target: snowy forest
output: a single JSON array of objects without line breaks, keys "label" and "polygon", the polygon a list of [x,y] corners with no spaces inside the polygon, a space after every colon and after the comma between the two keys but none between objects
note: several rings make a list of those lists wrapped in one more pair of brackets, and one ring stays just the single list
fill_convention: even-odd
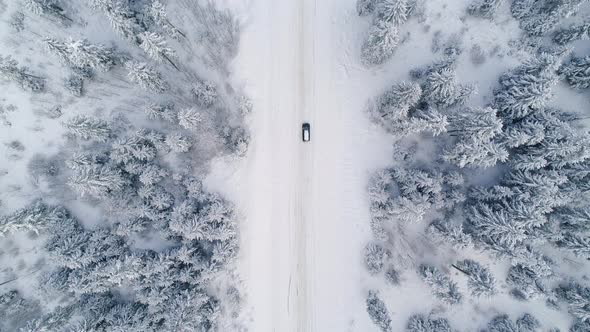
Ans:
[{"label": "snowy forest", "polygon": [[590,0],[0,0],[0,332],[192,332],[196,331],[475,332],[590,332]]},{"label": "snowy forest", "polygon": [[247,150],[250,135],[241,122],[251,107],[248,100],[227,81],[227,64],[236,56],[241,29],[232,14],[208,1],[171,1],[91,0],[85,1],[25,0],[0,2],[1,27],[0,72],[3,90],[0,111],[7,153],[1,176],[13,179],[27,178],[24,185],[12,185],[10,192],[3,187],[0,223],[0,331],[187,331],[238,330],[237,319],[241,313],[241,295],[233,264],[238,250],[238,216],[232,203],[220,194],[209,190],[202,182],[213,158],[241,158]]},{"label": "snowy forest", "polygon": [[[463,306],[484,308],[493,303],[503,303],[485,314],[489,321],[478,324],[481,331],[559,331],[550,314],[539,316],[534,312],[562,312],[570,317],[570,332],[590,331],[590,286],[588,279],[590,252],[590,135],[588,131],[588,103],[581,105],[563,102],[568,93],[589,94],[590,58],[588,52],[588,2],[581,0],[471,0],[464,10],[464,21],[474,24],[506,24],[507,19],[517,23],[519,38],[510,47],[521,56],[510,68],[498,73],[490,89],[479,90],[476,84],[464,79],[466,61],[481,64],[488,55],[478,49],[464,49],[459,38],[447,40],[435,35],[432,47],[438,58],[435,62],[407,69],[407,80],[391,79],[392,84],[370,101],[367,111],[374,124],[389,133],[394,149],[394,164],[374,174],[367,191],[370,198],[372,241],[365,246],[365,267],[373,279],[383,281],[366,294],[366,311],[381,331],[393,331],[391,310],[386,303],[392,287],[402,293],[405,287],[425,287],[436,300],[431,307],[425,305],[406,322],[406,332],[456,331],[448,315],[460,314]],[[365,66],[385,66],[396,59],[396,52],[408,39],[403,25],[422,23],[425,3],[420,1],[392,0],[358,0],[357,13],[372,22],[364,43],[360,47],[361,59]]]}]

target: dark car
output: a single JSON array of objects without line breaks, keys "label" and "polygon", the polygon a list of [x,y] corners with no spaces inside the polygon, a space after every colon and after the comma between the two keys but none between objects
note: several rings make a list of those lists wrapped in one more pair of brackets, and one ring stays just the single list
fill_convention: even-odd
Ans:
[{"label": "dark car", "polygon": [[310,141],[311,136],[310,135],[310,124],[308,123],[303,123],[302,128],[302,138],[303,142],[307,142]]}]

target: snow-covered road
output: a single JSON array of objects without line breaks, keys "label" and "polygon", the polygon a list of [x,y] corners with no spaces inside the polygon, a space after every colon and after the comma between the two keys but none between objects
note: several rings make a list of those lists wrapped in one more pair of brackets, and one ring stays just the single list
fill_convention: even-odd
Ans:
[{"label": "snow-covered road", "polygon": [[[240,192],[236,200],[247,217],[242,227],[241,274],[246,283],[248,300],[252,318],[250,329],[256,331],[370,331],[373,327],[367,319],[364,307],[364,291],[361,287],[362,269],[360,254],[368,236],[368,209],[365,190],[369,167],[378,167],[389,159],[387,139],[371,131],[362,109],[371,91],[364,86],[365,82],[373,80],[370,73],[356,65],[357,32],[362,30],[350,24],[356,18],[354,0],[252,0],[245,24],[239,56],[235,64],[238,79],[245,81],[246,92],[253,98],[254,110],[251,119],[252,143],[244,169],[239,171],[234,184]],[[303,143],[301,139],[302,122],[311,122],[311,142]]]}]

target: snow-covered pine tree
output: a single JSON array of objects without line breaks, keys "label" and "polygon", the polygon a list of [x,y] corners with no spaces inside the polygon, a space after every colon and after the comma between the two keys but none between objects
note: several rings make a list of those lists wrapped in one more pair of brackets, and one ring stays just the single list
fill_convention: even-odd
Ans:
[{"label": "snow-covered pine tree", "polygon": [[494,317],[487,325],[487,332],[519,332],[518,328],[514,323],[509,317],[509,316],[505,314],[501,314]]},{"label": "snow-covered pine tree", "polygon": [[533,316],[529,313],[525,313],[520,317],[516,320],[516,325],[518,332],[537,332],[541,326],[540,322]]},{"label": "snow-covered pine tree", "polygon": [[84,94],[84,82],[83,78],[79,75],[73,74],[75,75],[71,75],[64,80],[64,86],[73,96],[80,97]]},{"label": "snow-covered pine tree", "polygon": [[506,279],[506,283],[510,288],[510,294],[520,300],[527,300],[532,299],[547,293],[546,287],[544,284],[544,280],[550,276],[551,271],[546,269],[540,265],[519,263],[510,267]]},{"label": "snow-covered pine tree", "polygon": [[189,151],[193,144],[190,138],[189,138],[178,133],[167,134],[165,140],[166,145],[170,148],[171,151],[179,153],[184,153]]},{"label": "snow-covered pine tree", "polygon": [[488,248],[499,253],[510,254],[519,246],[523,244],[528,238],[527,232],[529,229],[528,221],[522,220],[516,220],[504,209],[488,204],[481,202],[467,208],[467,218],[466,231],[480,241],[487,245]]},{"label": "snow-covered pine tree", "polygon": [[135,44],[138,44],[138,39],[137,35],[142,31],[144,31],[138,22],[136,14],[129,6],[128,1],[108,0],[89,0],[91,7],[96,10],[102,11],[108,19],[114,31],[118,33],[123,38]]},{"label": "snow-covered pine tree", "polygon": [[91,196],[97,198],[103,198],[114,193],[121,191],[127,182],[123,177],[120,171],[114,169],[107,166],[94,165],[77,169],[67,182],[69,186],[82,197],[87,196]]},{"label": "snow-covered pine tree", "polygon": [[475,90],[475,86],[465,85],[459,85],[457,79],[455,70],[452,67],[448,66],[438,70],[434,70],[429,73],[423,86],[424,98],[431,106],[441,108],[447,108],[464,104],[471,96]]},{"label": "snow-covered pine tree", "polygon": [[50,206],[39,200],[29,206],[19,210],[7,216],[0,217],[0,235],[5,236],[20,231],[33,232],[38,234],[54,225],[62,222],[68,218],[68,214],[62,207],[56,206]]},{"label": "snow-covered pine tree", "polygon": [[82,139],[82,140],[98,142],[107,142],[111,135],[111,130],[110,126],[106,121],[95,118],[91,118],[86,116],[79,115],[74,117],[65,123],[65,127],[68,131],[68,134],[74,137]]},{"label": "snow-covered pine tree", "polygon": [[365,16],[372,15],[374,12],[377,5],[377,0],[357,0],[356,6],[357,12],[360,16]]},{"label": "snow-covered pine tree", "polygon": [[434,318],[423,316],[425,315],[417,314],[410,317],[406,326],[406,332],[452,332],[454,331],[451,327],[447,319],[443,318]]},{"label": "snow-covered pine tree", "polygon": [[159,166],[151,164],[145,167],[143,171],[139,176],[139,180],[143,185],[150,186],[157,184],[169,175],[168,171],[164,169]]},{"label": "snow-covered pine tree", "polygon": [[487,268],[476,262],[470,259],[466,259],[458,262],[452,266],[468,276],[468,286],[473,296],[478,297],[482,296],[487,297],[494,295],[496,293],[495,278]]},{"label": "snow-covered pine tree", "polygon": [[552,30],[559,22],[563,18],[571,15],[578,11],[579,7],[585,0],[566,0],[562,1],[544,0],[513,0],[511,8],[513,16],[519,20],[521,28],[526,31],[529,35],[540,36]]},{"label": "snow-covered pine tree", "polygon": [[202,124],[203,120],[203,116],[201,112],[195,108],[187,108],[179,111],[177,116],[179,123],[179,125],[186,129],[195,130],[199,129]]},{"label": "snow-covered pine tree", "polygon": [[590,23],[584,23],[577,25],[572,25],[566,28],[563,28],[556,31],[553,36],[553,41],[561,45],[565,45],[569,43],[573,42],[577,40],[586,40],[590,38]]},{"label": "snow-covered pine tree", "polygon": [[240,126],[238,127],[225,126],[222,131],[222,135],[224,142],[225,146],[229,152],[238,156],[243,156],[247,151],[248,146],[250,138],[249,133],[245,128]]},{"label": "snow-covered pine tree", "polygon": [[190,240],[197,240],[216,241],[214,240],[226,241],[232,239],[236,234],[235,223],[233,219],[233,208],[225,201],[218,196],[214,195],[206,195],[203,201],[198,204],[196,202],[186,201],[179,205],[175,206],[170,223],[170,230],[183,237]]},{"label": "snow-covered pine tree", "polygon": [[34,14],[39,15],[44,15],[50,18],[54,18],[60,23],[64,25],[69,25],[74,21],[66,15],[64,9],[62,8],[57,0],[22,0],[25,7]]},{"label": "snow-covered pine tree", "polygon": [[389,267],[385,272],[385,279],[388,283],[390,285],[395,286],[399,285],[401,281],[400,278],[400,272],[393,267]]},{"label": "snow-covered pine tree", "polygon": [[382,21],[377,21],[371,27],[366,40],[362,46],[361,53],[361,57],[364,63],[370,66],[381,65],[392,56],[399,43],[399,33],[397,27],[388,22]]},{"label": "snow-covered pine tree", "polygon": [[568,250],[573,252],[578,256],[583,258],[590,259],[590,238],[582,235],[568,232],[562,234],[561,238],[555,243],[560,248]]},{"label": "snow-covered pine tree", "polygon": [[448,304],[453,305],[460,303],[462,300],[462,295],[459,291],[457,284],[451,280],[448,276],[432,265],[421,264],[419,268],[419,274],[423,281],[430,287],[433,294],[439,299]]},{"label": "snow-covered pine tree", "polygon": [[506,1],[502,0],[473,0],[473,2],[468,6],[467,11],[470,15],[491,19],[495,16],[497,9]]},{"label": "snow-covered pine tree", "polygon": [[167,16],[166,10],[164,5],[158,0],[154,0],[149,8],[148,12],[152,20],[167,33],[170,37],[177,39],[182,36],[182,37],[186,37],[184,33],[171,23]]},{"label": "snow-covered pine tree", "polygon": [[579,89],[586,89],[590,87],[590,55],[582,58],[572,58],[571,61],[563,65],[559,70],[559,74],[563,76],[568,84],[573,87]]},{"label": "snow-covered pine tree", "polygon": [[74,68],[90,68],[102,71],[109,71],[116,63],[116,59],[114,50],[103,45],[97,44],[91,44],[86,40],[71,40],[67,42],[62,42],[52,38],[45,38],[44,42],[49,51],[57,56],[63,62]]},{"label": "snow-covered pine tree", "polygon": [[451,127],[448,133],[462,137],[469,138],[477,138],[483,141],[492,139],[502,132],[502,128],[503,124],[501,119],[497,117],[497,111],[489,107],[484,108],[474,107],[469,107],[461,111],[457,112],[450,117],[450,121]]},{"label": "snow-covered pine tree", "polygon": [[411,116],[406,119],[392,123],[388,129],[392,133],[399,137],[403,137],[412,134],[423,132],[430,132],[434,137],[446,132],[448,125],[448,120],[447,116],[431,108],[424,110],[417,110],[411,114]]},{"label": "snow-covered pine tree", "polygon": [[486,168],[495,166],[499,162],[507,162],[510,153],[501,145],[489,139],[487,140],[480,140],[478,136],[473,136],[458,142],[452,149],[445,151],[443,158],[448,161],[462,168],[469,167],[477,167]]},{"label": "snow-covered pine tree", "polygon": [[585,232],[590,231],[590,207],[581,207],[577,208],[571,207],[562,207],[555,210],[550,216],[550,220],[558,224],[562,230],[573,232]]},{"label": "snow-covered pine tree", "polygon": [[458,141],[454,147],[444,153],[444,158],[460,167],[492,167],[498,162],[505,162],[508,158],[508,151],[500,144],[493,139],[502,132],[502,122],[496,115],[496,111],[489,107],[484,109],[480,108],[468,108],[464,111],[458,112],[451,117],[451,129],[449,133],[458,136]]},{"label": "snow-covered pine tree", "polygon": [[494,107],[498,110],[500,115],[505,118],[505,124],[514,121],[519,120],[543,108],[550,97],[552,88],[557,82],[557,75],[556,71],[560,64],[562,58],[558,55],[543,53],[535,58],[527,61],[515,69],[502,75],[499,80],[500,87],[495,92]]},{"label": "snow-covered pine tree", "polygon": [[5,57],[0,56],[0,78],[12,81],[18,84],[22,88],[29,91],[36,92],[42,92],[45,88],[45,79],[41,77],[33,75],[29,73],[26,67],[18,67],[17,61],[13,59],[9,56]]},{"label": "snow-covered pine tree", "polygon": [[408,18],[410,8],[408,0],[380,0],[377,4],[375,10],[375,20],[385,22],[394,26],[394,27],[398,27],[406,22]]},{"label": "snow-covered pine tree", "polygon": [[427,231],[430,236],[433,237],[436,242],[443,244],[450,245],[455,248],[459,249],[463,249],[468,247],[472,244],[472,240],[470,236],[464,232],[462,224],[451,222],[448,218],[434,220],[430,225],[429,224]]},{"label": "snow-covered pine tree", "polygon": [[166,92],[169,88],[169,84],[163,79],[161,74],[156,69],[144,62],[129,61],[125,63],[125,67],[128,71],[128,78],[133,82],[138,84],[142,89],[155,92]]},{"label": "snow-covered pine tree", "polygon": [[218,95],[217,86],[211,81],[198,80],[193,83],[193,86],[191,90],[195,97],[198,104],[203,107],[209,107],[213,105],[217,101],[219,97]]},{"label": "snow-covered pine tree", "polygon": [[157,104],[151,103],[144,109],[146,114],[150,119],[155,120],[162,120],[173,123],[178,123],[177,115],[174,109],[174,105],[170,103],[166,104]]},{"label": "snow-covered pine tree", "polygon": [[377,243],[369,243],[365,248],[365,265],[368,269],[369,273],[374,275],[382,272],[387,262],[391,258],[391,253],[381,245]]},{"label": "snow-covered pine tree", "polygon": [[378,293],[374,291],[369,291],[366,301],[366,306],[367,312],[369,316],[373,323],[377,325],[381,331],[386,332],[392,332],[392,322],[389,311],[386,306],[384,302],[380,299]]},{"label": "snow-covered pine tree", "polygon": [[376,99],[375,106],[372,111],[372,115],[375,120],[387,124],[391,122],[406,118],[410,109],[416,106],[422,95],[422,89],[418,84],[402,82],[394,85],[383,94]]},{"label": "snow-covered pine tree", "polygon": [[590,288],[586,287],[574,281],[561,284],[554,290],[554,292],[558,299],[564,302],[567,307],[570,314],[581,321],[590,322]]},{"label": "snow-covered pine tree", "polygon": [[175,57],[175,52],[169,47],[163,37],[155,33],[146,31],[138,35],[140,42],[140,48],[144,50],[147,55],[158,62],[163,62],[165,61],[169,63],[174,67],[178,69],[177,65],[171,60]]},{"label": "snow-covered pine tree", "polygon": [[145,137],[145,131],[140,131],[126,138],[120,139],[112,144],[111,159],[118,163],[127,164],[133,162],[146,162],[151,161],[157,156],[157,151],[154,143]]}]

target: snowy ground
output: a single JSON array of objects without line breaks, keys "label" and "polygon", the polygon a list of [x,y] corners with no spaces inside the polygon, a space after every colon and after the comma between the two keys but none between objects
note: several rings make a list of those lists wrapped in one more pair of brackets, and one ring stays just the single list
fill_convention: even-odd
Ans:
[{"label": "snowy ground", "polygon": [[[374,80],[371,73],[357,65],[357,49],[361,35],[353,1],[316,1],[312,0],[283,2],[257,0],[249,10],[242,38],[241,52],[235,64],[238,82],[245,82],[245,90],[254,100],[254,111],[250,120],[253,137],[250,153],[241,170],[226,178],[226,191],[239,190],[236,199],[247,217],[243,224],[242,271],[252,312],[252,331],[353,331],[374,329],[364,310],[364,290],[360,287],[363,274],[361,267],[362,248],[369,237],[366,183],[371,170],[385,166],[390,159],[390,145],[386,136],[371,127],[362,110],[373,90],[364,86]],[[312,142],[301,143],[301,122],[310,122],[312,127]]]}]

